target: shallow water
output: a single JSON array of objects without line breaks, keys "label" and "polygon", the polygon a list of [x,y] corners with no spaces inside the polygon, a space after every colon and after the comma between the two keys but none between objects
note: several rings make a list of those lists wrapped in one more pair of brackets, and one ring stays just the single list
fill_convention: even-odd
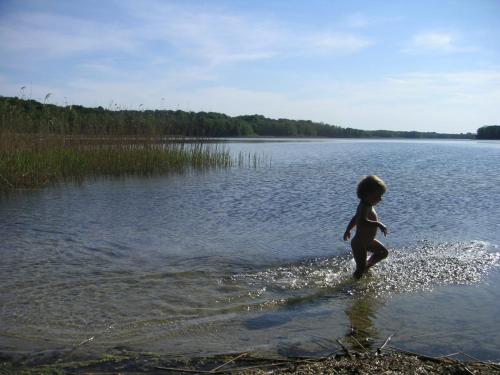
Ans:
[{"label": "shallow water", "polygon": [[[338,336],[353,345],[376,348],[392,333],[392,345],[437,356],[461,350],[481,359],[500,360],[500,287],[500,228],[499,188],[500,142],[323,140],[283,142],[235,143],[228,145],[233,152],[258,152],[268,161],[257,168],[242,168],[142,179],[100,180],[77,186],[59,186],[37,191],[22,191],[0,198],[0,352],[33,353],[46,349],[62,350],[74,347],[81,355],[100,353],[118,346],[137,351],[195,355],[254,350],[289,354],[326,353],[334,351]],[[369,276],[357,284],[350,277],[353,266],[348,245],[340,238],[357,204],[355,188],[361,175],[378,173],[390,187],[376,211],[389,229],[389,236],[380,239],[390,248],[390,257],[371,271]]]}]

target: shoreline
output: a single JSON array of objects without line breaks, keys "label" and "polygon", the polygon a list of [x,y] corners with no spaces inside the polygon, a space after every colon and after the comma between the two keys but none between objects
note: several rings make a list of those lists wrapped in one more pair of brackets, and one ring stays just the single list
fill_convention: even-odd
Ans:
[{"label": "shoreline", "polygon": [[440,357],[432,357],[410,352],[389,346],[385,347],[391,338],[388,338],[381,347],[374,351],[349,349],[338,339],[339,348],[330,354],[322,357],[312,356],[269,356],[259,353],[249,352],[226,354],[203,357],[172,357],[150,353],[140,353],[130,352],[123,348],[117,348],[111,353],[104,354],[99,358],[83,358],[73,357],[73,351],[65,352],[43,352],[37,357],[13,359],[0,352],[0,374],[133,374],[141,373],[150,374],[245,374],[249,375],[266,374],[378,374],[382,373],[403,374],[500,374],[500,363],[481,361],[465,353],[459,352]]}]

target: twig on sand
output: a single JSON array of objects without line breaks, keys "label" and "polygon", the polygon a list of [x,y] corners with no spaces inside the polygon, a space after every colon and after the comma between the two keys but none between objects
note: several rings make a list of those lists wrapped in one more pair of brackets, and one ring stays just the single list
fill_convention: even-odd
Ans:
[{"label": "twig on sand", "polygon": [[[185,368],[169,367],[155,366],[155,369],[163,370],[168,371],[173,371],[189,373],[216,374],[226,373],[229,372],[233,373],[247,370],[260,368],[267,367],[274,367],[282,365],[295,365],[298,363],[303,363],[311,361],[311,359],[295,360],[288,359],[280,360],[275,360],[278,362],[267,363],[263,363],[256,365],[226,369],[221,369],[226,365],[237,360],[242,357],[249,354],[246,352],[239,355],[219,366],[211,370],[198,370]],[[271,360],[273,359],[267,358],[253,358],[259,360]]]},{"label": "twig on sand", "polygon": [[384,347],[386,346],[389,341],[390,341],[394,334],[391,334],[391,335],[387,337],[387,338],[382,345],[382,346],[379,347],[376,351],[376,355],[379,355]]},{"label": "twig on sand", "polygon": [[245,352],[243,353],[242,353],[228,361],[219,366],[216,367],[211,370],[211,372],[215,372],[228,364],[233,362],[242,357],[247,355],[249,353]]},{"label": "twig on sand", "polygon": [[475,361],[479,362],[481,361],[477,358],[464,352],[458,352],[458,353],[463,355]]},{"label": "twig on sand", "polygon": [[488,362],[484,362],[479,359],[464,352],[459,352],[459,354],[461,354],[477,362],[484,363],[484,364],[494,368],[498,370],[500,370],[500,366],[494,363]]},{"label": "twig on sand", "polygon": [[215,372],[210,371],[190,369],[182,368],[169,367],[155,366],[155,369],[163,370],[168,371],[173,371],[191,373],[199,373],[208,374],[212,374]]},{"label": "twig on sand", "polygon": [[449,354],[445,355],[443,355],[436,358],[442,359],[451,357],[462,354],[461,352],[456,352],[452,353]]},{"label": "twig on sand", "polygon": [[12,188],[14,188],[14,185],[8,180],[0,174],[0,177]]},{"label": "twig on sand", "polygon": [[339,338],[336,339],[337,343],[339,343],[346,354],[349,358],[352,358],[351,354],[346,346],[341,342]]},{"label": "twig on sand", "polygon": [[312,335],[313,338],[316,338],[324,341],[330,344],[334,344],[336,343],[332,340],[325,337],[316,335]]},{"label": "twig on sand", "polygon": [[113,323],[97,334],[88,338],[73,346],[69,351],[69,353],[73,352],[74,351],[83,345],[84,345],[92,341],[97,337],[102,335],[106,332],[112,329],[116,324],[117,323]]},{"label": "twig on sand", "polygon": [[420,359],[423,359],[435,362],[441,362],[446,359],[442,359],[434,357],[428,356],[421,354],[402,349],[399,348],[394,346],[390,346],[389,348],[402,353],[414,356]]},{"label": "twig on sand", "polygon": [[[285,365],[296,364],[292,361],[281,361],[283,362],[278,362],[267,364],[262,364],[244,367],[236,368],[234,368],[230,369],[231,373],[243,371],[253,369],[257,369],[265,367],[274,367],[282,365]],[[222,371],[214,372],[215,373],[227,372],[223,370]]]},{"label": "twig on sand", "polygon": [[355,336],[349,336],[366,352],[367,353],[369,353],[369,350],[364,347],[359,341],[360,340],[357,340]]},{"label": "twig on sand", "polygon": [[[328,357],[322,357],[318,358],[307,358],[299,360],[295,360],[289,359],[279,360],[279,362],[275,362],[267,364],[262,364],[256,365],[237,368],[230,368],[231,373],[236,372],[267,367],[274,367],[282,365],[291,365],[296,366],[300,364],[307,363],[316,362],[328,359]],[[221,371],[213,372],[218,373],[226,372],[223,370]],[[332,369],[333,373],[338,373],[333,369]]]}]

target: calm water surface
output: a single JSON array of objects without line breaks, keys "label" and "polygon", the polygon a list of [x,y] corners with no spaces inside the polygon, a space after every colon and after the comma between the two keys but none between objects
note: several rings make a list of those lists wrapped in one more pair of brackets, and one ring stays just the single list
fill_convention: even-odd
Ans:
[{"label": "calm water surface", "polygon": [[[85,355],[105,352],[117,347],[175,355],[199,355],[245,351],[262,351],[284,354],[329,353],[337,348],[335,339],[341,337],[346,343],[375,349],[392,333],[392,345],[434,356],[462,351],[484,360],[500,360],[500,204],[500,142],[323,140],[282,142],[229,143],[232,152],[258,152],[267,161],[258,168],[240,168],[143,179],[100,180],[77,186],[60,186],[34,191],[22,191],[0,198],[0,353],[32,355],[44,350],[68,350]],[[349,245],[340,239],[357,205],[355,187],[361,176],[374,173],[385,179],[389,189],[376,211],[391,233],[381,240],[390,248],[390,257],[357,284],[349,278],[353,270]]]}]

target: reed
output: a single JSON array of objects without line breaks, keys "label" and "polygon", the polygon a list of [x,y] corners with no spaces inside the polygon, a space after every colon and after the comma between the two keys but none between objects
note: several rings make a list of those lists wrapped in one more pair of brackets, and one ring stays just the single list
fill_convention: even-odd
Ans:
[{"label": "reed", "polygon": [[0,191],[6,191],[22,188],[37,188],[60,182],[78,182],[88,178],[138,175],[143,176],[215,168],[226,168],[241,164],[234,159],[224,145],[196,140],[130,138],[89,138],[42,135],[27,135],[12,133],[1,133],[0,138]]}]

